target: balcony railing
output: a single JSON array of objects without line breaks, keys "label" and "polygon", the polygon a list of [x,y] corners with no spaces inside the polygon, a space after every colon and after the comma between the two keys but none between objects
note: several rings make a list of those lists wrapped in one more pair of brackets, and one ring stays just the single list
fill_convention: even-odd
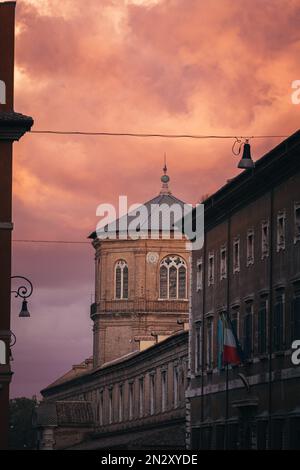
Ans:
[{"label": "balcony railing", "polygon": [[97,313],[107,313],[114,312],[118,313],[135,312],[177,312],[188,313],[188,300],[111,300],[109,301],[103,300],[98,303],[93,303],[91,306],[91,317]]}]

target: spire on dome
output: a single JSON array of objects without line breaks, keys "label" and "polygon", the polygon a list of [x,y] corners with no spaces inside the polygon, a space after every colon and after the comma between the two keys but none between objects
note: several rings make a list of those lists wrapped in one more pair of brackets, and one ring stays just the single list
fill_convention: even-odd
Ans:
[{"label": "spire on dome", "polygon": [[161,177],[162,187],[160,193],[161,194],[171,194],[171,192],[169,189],[168,182],[169,184],[170,179],[167,173],[166,154],[165,152],[164,157],[164,165],[163,170],[164,174]]}]

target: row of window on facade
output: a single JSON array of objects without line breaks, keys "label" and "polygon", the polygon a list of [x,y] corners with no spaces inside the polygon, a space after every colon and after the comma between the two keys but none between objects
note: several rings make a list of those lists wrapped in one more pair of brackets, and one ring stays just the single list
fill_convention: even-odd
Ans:
[{"label": "row of window on facade", "polygon": [[[238,306],[233,307],[230,315],[233,328],[242,348],[245,359],[250,359],[256,356],[261,356],[267,354],[269,345],[268,341],[269,323],[270,319],[269,312],[269,296],[266,294],[260,296],[258,309],[254,312],[254,300],[249,300],[245,302],[243,310]],[[300,286],[296,286],[294,290],[293,296],[290,302],[286,302],[286,295],[284,289],[278,289],[276,292],[271,325],[272,335],[272,352],[278,352],[290,349],[292,341],[296,339],[300,339]],[[207,315],[204,321],[204,336],[202,330],[202,321],[195,322],[195,371],[200,371],[203,365],[209,369],[213,369],[216,365],[222,369],[222,359],[223,345],[217,340],[222,337],[221,332],[222,324],[221,319],[217,318],[214,322],[214,315]],[[217,359],[214,356],[214,337],[216,342]],[[204,341],[204,362],[202,365],[202,356],[203,352],[202,341]],[[214,328],[216,328],[216,334],[214,334]]]},{"label": "row of window on facade", "polygon": [[225,423],[219,423],[214,425],[204,426],[202,428],[194,429],[192,433],[192,445],[193,449],[213,449],[222,450],[227,448],[232,450],[245,449],[253,449],[264,450],[268,449],[270,444],[271,449],[299,449],[300,439],[300,416],[287,419],[277,418],[272,418],[271,429],[271,443],[269,443],[269,421],[262,419],[256,421],[251,419],[238,421],[229,423],[228,428],[227,447],[226,444],[226,430]]},{"label": "row of window on facade", "polygon": [[[168,399],[169,395],[168,384],[168,373],[167,369],[162,369],[160,373],[160,392],[157,388],[155,372],[149,374],[149,391],[148,396],[149,404],[146,403],[145,387],[145,378],[141,377],[137,379],[106,388],[98,390],[97,405],[97,414],[96,418],[99,425],[109,424],[142,418],[148,416],[152,416],[158,413],[163,413],[169,409]],[[180,405],[182,399],[183,381],[183,373],[177,365],[173,369],[172,402],[173,409],[177,409]],[[135,386],[137,382],[138,390]]]},{"label": "row of window on facade", "polygon": [[[187,269],[185,260],[177,255],[169,255],[161,261],[159,269],[159,299],[187,299]],[[128,284],[129,274],[128,265],[126,261],[122,259],[117,261],[115,265],[115,299],[128,299]]]},{"label": "row of window on facade", "polygon": [[[285,209],[277,213],[276,240],[276,246],[277,252],[285,249],[286,245],[286,214]],[[270,237],[269,222],[270,221],[266,220],[261,222],[261,232],[260,236],[261,248],[261,259],[263,260],[269,256]],[[246,243],[246,265],[247,267],[254,264],[255,258],[255,231],[253,227],[247,230]],[[240,237],[238,236],[233,239],[233,273],[239,273],[241,264],[240,255]],[[296,243],[300,240],[300,203],[294,203],[294,229],[293,242]],[[208,269],[207,278],[208,286],[213,285],[215,280],[215,252],[209,252],[208,257]],[[226,244],[220,247],[220,280],[227,278],[227,249]],[[201,290],[203,287],[203,260],[199,259],[197,262],[197,290]]]}]

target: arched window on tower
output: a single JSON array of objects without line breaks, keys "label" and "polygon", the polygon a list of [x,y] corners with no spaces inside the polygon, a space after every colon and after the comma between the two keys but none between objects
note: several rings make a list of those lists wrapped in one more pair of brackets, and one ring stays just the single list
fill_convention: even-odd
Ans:
[{"label": "arched window on tower", "polygon": [[163,259],[160,264],[160,292],[159,297],[162,299],[186,299],[187,295],[187,284],[186,280],[187,274],[186,262],[182,258],[177,255],[170,255]]},{"label": "arched window on tower", "polygon": [[128,299],[128,266],[125,260],[118,260],[115,265],[115,298],[118,299]]}]

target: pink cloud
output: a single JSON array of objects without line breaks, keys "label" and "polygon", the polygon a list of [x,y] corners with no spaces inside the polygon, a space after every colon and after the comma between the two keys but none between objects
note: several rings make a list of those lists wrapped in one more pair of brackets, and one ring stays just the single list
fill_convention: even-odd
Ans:
[{"label": "pink cloud", "polygon": [[[299,107],[290,104],[291,82],[299,77],[298,63],[300,43],[299,19],[300,11],[299,2],[283,0],[261,2],[257,0],[238,2],[231,0],[196,1],[168,0],[142,5],[111,0],[96,2],[73,0],[32,3],[27,0],[19,0],[17,7],[18,32],[16,47],[16,110],[34,116],[36,129],[60,129],[244,135],[249,134],[290,134],[299,127]],[[231,155],[231,141],[203,141],[28,135],[14,147],[14,238],[44,238],[84,240],[96,225],[95,209],[100,202],[115,202],[119,194],[128,194],[131,202],[147,200],[159,192],[163,153],[167,152],[172,191],[187,202],[196,202],[203,194],[211,193],[237,172],[237,159]],[[34,278],[36,286],[32,307],[34,314],[24,338],[20,324],[15,365],[14,394],[35,393],[66,366],[87,354],[92,338],[87,312],[89,300],[83,291],[93,290],[93,249],[89,247],[68,249],[55,246],[34,247],[14,244],[14,269]],[[252,141],[253,154],[256,159],[281,139]],[[43,326],[44,320],[49,330],[59,329],[55,355],[51,354],[52,344]],[[30,339],[31,334],[41,339],[33,348]],[[38,351],[41,366],[31,367]],[[44,360],[49,375],[42,366]],[[26,364],[22,362],[26,350]],[[69,331],[70,320],[74,323]]]}]

